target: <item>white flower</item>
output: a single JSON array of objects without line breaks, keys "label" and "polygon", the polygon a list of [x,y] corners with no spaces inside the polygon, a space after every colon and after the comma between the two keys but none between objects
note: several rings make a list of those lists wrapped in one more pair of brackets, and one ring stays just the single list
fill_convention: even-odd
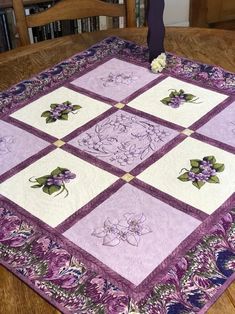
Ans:
[{"label": "white flower", "polygon": [[157,73],[162,71],[165,68],[166,64],[166,55],[165,53],[161,53],[158,57],[153,60],[151,64],[151,69],[153,73]]}]

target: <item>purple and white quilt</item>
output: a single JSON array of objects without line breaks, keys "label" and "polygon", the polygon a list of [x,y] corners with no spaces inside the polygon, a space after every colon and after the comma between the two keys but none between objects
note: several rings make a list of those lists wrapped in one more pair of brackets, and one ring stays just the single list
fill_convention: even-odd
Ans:
[{"label": "purple and white quilt", "polygon": [[152,74],[149,69],[147,49],[116,37],[111,37],[101,42],[29,80],[19,83],[7,91],[0,93],[0,253],[1,263],[64,313],[91,314],[183,314],[204,313],[235,278],[235,74],[227,72],[218,67],[201,64],[167,53],[167,68],[160,74]]}]

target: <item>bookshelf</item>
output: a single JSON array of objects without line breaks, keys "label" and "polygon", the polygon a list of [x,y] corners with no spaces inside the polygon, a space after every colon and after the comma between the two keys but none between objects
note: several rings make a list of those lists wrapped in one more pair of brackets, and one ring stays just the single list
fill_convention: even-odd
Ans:
[{"label": "bookshelf", "polygon": [[[29,30],[30,43],[34,43],[45,40],[60,37],[66,35],[103,30],[111,28],[121,28],[125,27],[124,21],[124,17],[112,17],[101,16],[97,17],[93,17],[66,21],[58,21],[42,26],[31,28]],[[11,0],[0,0],[0,52],[6,51],[18,47],[19,45],[15,20],[14,13]],[[29,15],[41,12],[49,8],[58,2],[60,0],[24,0],[25,15]],[[136,25],[139,27],[145,25],[145,12],[146,0],[136,0]],[[122,4],[124,0],[102,0],[102,1]]]},{"label": "bookshelf", "polygon": [[[42,0],[24,0],[23,2],[25,6],[30,5],[40,4],[41,3],[52,2],[54,1]],[[0,8],[12,8],[12,1],[10,0],[0,0]]]}]

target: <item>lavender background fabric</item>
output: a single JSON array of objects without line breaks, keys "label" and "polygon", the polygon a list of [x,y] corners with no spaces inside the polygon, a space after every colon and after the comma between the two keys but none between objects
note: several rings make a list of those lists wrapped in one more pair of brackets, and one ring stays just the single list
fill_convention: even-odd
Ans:
[{"label": "lavender background fabric", "polygon": [[116,101],[120,102],[145,85],[150,82],[156,79],[159,75],[156,76],[155,74],[151,73],[149,69],[115,58],[113,58],[104,64],[100,65],[93,70],[82,76],[73,81],[72,84],[78,87],[81,87],[94,93],[98,94]]},{"label": "lavender background fabric", "polygon": [[[77,223],[64,233],[67,238],[87,251],[115,271],[136,285],[140,284],[163,260],[200,224],[200,221],[180,211],[136,188],[127,184],[96,208],[92,212]],[[143,227],[148,227],[151,231],[141,236],[137,246],[132,245],[126,241],[121,241],[117,245],[115,239],[115,234],[113,239],[114,247],[111,242],[109,245],[104,245],[104,238],[97,237],[91,234],[97,229],[100,229],[108,218],[113,223],[124,219],[124,214],[132,213],[137,216],[144,214]]]},{"label": "lavender background fabric", "polygon": [[198,130],[199,133],[207,136],[232,146],[235,147],[235,102],[231,103],[228,107],[218,114]]},{"label": "lavender background fabric", "polygon": [[0,121],[0,161],[1,163],[0,174],[2,174],[6,171],[11,169],[18,164],[33,155],[46,147],[49,143],[23,130],[3,121]]}]

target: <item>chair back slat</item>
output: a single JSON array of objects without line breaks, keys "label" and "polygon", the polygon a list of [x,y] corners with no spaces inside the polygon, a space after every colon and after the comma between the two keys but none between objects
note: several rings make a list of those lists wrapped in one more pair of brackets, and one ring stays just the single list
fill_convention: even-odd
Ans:
[{"label": "chair back slat", "polygon": [[104,2],[97,0],[77,0],[77,6],[74,0],[64,0],[59,2],[49,9],[43,12],[31,15],[26,17],[28,27],[41,26],[55,21],[62,20],[70,20],[89,17],[106,15],[104,16],[125,16],[125,6],[121,4],[113,4]]},{"label": "chair back slat", "polygon": [[28,28],[40,26],[45,25],[49,23],[61,20],[71,20],[90,17],[99,16],[106,16],[113,17],[124,16],[126,21],[126,27],[136,27],[135,4],[135,0],[125,0],[123,4],[118,4],[108,3],[103,1],[97,0],[62,0],[50,8],[42,12],[27,16],[25,16],[23,1],[21,0],[13,0],[13,6],[16,18],[17,27],[19,34],[21,45],[26,45],[30,43],[28,32]]},{"label": "chair back slat", "polygon": [[16,23],[17,29],[19,35],[20,43],[22,46],[30,44],[30,41],[28,32],[28,28],[25,15],[24,6],[22,1],[13,0],[13,7],[16,19]]}]

